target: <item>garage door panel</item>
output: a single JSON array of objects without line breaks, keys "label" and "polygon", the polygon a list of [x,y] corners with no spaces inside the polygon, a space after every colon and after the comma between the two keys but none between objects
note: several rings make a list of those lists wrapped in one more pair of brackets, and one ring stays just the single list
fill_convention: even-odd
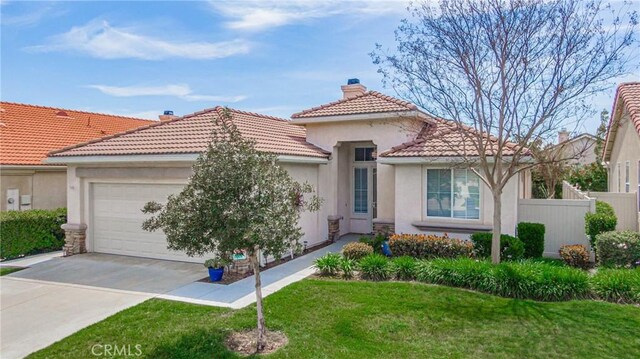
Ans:
[{"label": "garage door panel", "polygon": [[183,185],[157,184],[93,184],[92,199],[93,209],[92,229],[93,239],[93,250],[98,252],[163,259],[169,259],[196,262],[202,262],[202,257],[192,258],[183,253],[167,249],[166,237],[162,231],[150,232],[145,231],[141,228],[143,221],[150,216],[140,211],[147,202],[154,201],[165,204],[168,195],[180,192]]}]

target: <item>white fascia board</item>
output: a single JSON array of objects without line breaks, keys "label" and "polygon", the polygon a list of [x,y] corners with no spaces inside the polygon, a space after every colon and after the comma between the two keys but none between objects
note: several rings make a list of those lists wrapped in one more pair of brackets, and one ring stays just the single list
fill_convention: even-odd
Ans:
[{"label": "white fascia board", "polygon": [[297,118],[291,120],[290,123],[297,125],[302,125],[318,123],[341,122],[350,121],[375,120],[383,120],[405,118],[418,118],[425,121],[432,121],[428,116],[417,110],[408,110],[406,111],[400,111],[377,113],[356,114],[350,115],[323,116],[319,117]]},{"label": "white fascia board", "polygon": [[35,170],[46,171],[48,170],[53,171],[66,170],[66,166],[62,165],[61,166],[51,165],[0,165],[0,170]]},{"label": "white fascia board", "polygon": [[[107,155],[85,156],[64,156],[48,157],[44,162],[51,164],[85,164],[108,163],[154,162],[195,162],[199,154],[190,153],[188,154],[169,154],[147,155]],[[297,156],[279,155],[278,160],[282,162],[293,163],[309,163],[324,164],[328,163],[328,159],[324,158]]]},{"label": "white fascia board", "polygon": [[[448,157],[380,157],[377,159],[377,163],[386,164],[432,164],[453,163],[457,164],[467,162],[477,162],[479,158],[477,157],[454,157],[450,156]],[[521,163],[533,163],[534,159],[530,156],[523,156],[519,159]],[[488,157],[488,162],[491,163],[494,161],[494,157]],[[510,158],[510,156],[502,156],[506,159]]]},{"label": "white fascia board", "polygon": [[292,163],[315,164],[326,164],[330,161],[327,158],[315,157],[298,156],[288,155],[278,155],[278,162],[288,163]]},{"label": "white fascia board", "polygon": [[109,163],[145,162],[192,162],[196,160],[198,156],[198,154],[189,153],[191,154],[164,154],[152,155],[148,154],[142,155],[107,155],[85,156],[63,156],[49,157],[43,162],[53,164],[76,164]]}]

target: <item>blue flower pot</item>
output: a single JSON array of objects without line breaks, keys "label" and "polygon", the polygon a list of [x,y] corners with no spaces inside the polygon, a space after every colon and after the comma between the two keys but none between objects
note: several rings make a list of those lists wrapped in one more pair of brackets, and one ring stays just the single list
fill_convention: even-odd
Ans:
[{"label": "blue flower pot", "polygon": [[388,241],[384,241],[382,245],[382,251],[384,255],[389,257],[393,254],[392,253],[390,249],[389,243]]},{"label": "blue flower pot", "polygon": [[221,268],[208,268],[209,275],[211,282],[214,282],[221,281],[223,276],[224,271],[224,267],[219,267]]}]

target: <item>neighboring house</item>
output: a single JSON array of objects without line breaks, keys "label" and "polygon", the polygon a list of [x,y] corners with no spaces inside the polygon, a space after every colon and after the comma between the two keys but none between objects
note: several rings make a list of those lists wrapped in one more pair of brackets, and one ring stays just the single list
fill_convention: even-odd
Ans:
[{"label": "neighboring house", "polygon": [[50,151],[74,144],[129,130],[149,123],[150,121],[133,118],[39,106],[5,102],[0,102],[0,154],[1,210],[52,209],[66,206],[66,166],[59,164],[54,165],[42,163]]},{"label": "neighboring house", "polygon": [[[257,149],[277,154],[280,162],[297,181],[306,181],[316,187],[324,202],[319,212],[302,214],[300,223],[304,233],[302,241],[311,246],[346,233],[367,233],[384,230],[409,233],[447,232],[457,236],[468,236],[468,232],[491,229],[493,203],[490,190],[469,170],[461,166],[458,148],[464,148],[464,142],[452,122],[433,118],[410,103],[366,89],[359,82],[342,86],[344,99],[294,114],[291,121],[237,110],[230,110],[234,122],[244,136],[256,140]],[[216,107],[162,123],[158,123],[105,139],[52,152],[47,163],[68,165],[68,195],[67,254],[89,251],[191,261],[201,260],[168,250],[162,232],[149,233],[141,230],[144,216],[140,210],[147,201],[165,202],[168,195],[180,191],[188,180],[192,165],[209,141],[214,118],[221,116],[224,108]],[[514,234],[517,220],[518,198],[526,197],[530,191],[530,176],[523,174],[512,179],[503,190],[503,233]],[[510,144],[505,151],[510,152],[514,147]],[[474,156],[470,149],[466,155]]]},{"label": "neighboring house", "polygon": [[616,93],[603,153],[603,161],[607,164],[609,171],[609,192],[626,193],[638,192],[638,205],[640,209],[640,82],[620,84]]},{"label": "neighboring house", "polygon": [[559,158],[570,158],[565,163],[569,165],[586,165],[600,160],[596,155],[596,149],[598,141],[597,137],[588,133],[584,133],[569,139],[570,133],[564,129],[558,132],[558,143],[548,149],[552,151],[561,151]]}]

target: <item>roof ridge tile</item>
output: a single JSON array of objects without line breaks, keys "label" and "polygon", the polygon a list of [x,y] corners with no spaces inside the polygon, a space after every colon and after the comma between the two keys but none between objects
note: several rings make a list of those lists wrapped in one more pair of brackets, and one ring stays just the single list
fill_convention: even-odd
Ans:
[{"label": "roof ridge tile", "polygon": [[36,108],[47,109],[80,113],[92,115],[97,115],[113,117],[119,117],[119,118],[135,120],[147,122],[155,122],[155,120],[145,119],[137,117],[127,116],[122,115],[112,114],[101,112],[97,112],[71,109],[59,107],[55,107],[40,105],[29,104],[17,102],[5,101],[0,101],[0,105],[5,104],[23,106],[32,107]]}]

